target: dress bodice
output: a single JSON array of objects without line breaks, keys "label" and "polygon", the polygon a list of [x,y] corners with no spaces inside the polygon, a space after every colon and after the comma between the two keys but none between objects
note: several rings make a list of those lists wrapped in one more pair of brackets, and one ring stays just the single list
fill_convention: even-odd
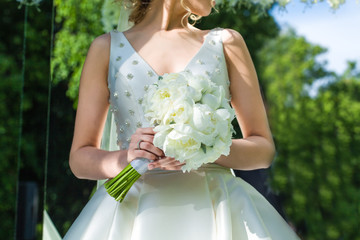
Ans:
[{"label": "dress bodice", "polygon": [[[149,86],[157,81],[159,77],[151,67],[135,50],[122,32],[110,31],[111,39],[111,44],[108,79],[108,85],[110,93],[110,110],[114,115],[117,132],[117,144],[120,149],[127,149],[129,145],[131,135],[135,132],[137,128],[149,126],[142,109],[143,97]],[[201,47],[193,58],[189,62],[183,71],[189,71],[195,75],[201,75],[209,77],[213,82],[224,87],[228,99],[230,98],[229,87],[229,81],[223,49],[222,39],[221,35],[222,29],[218,28],[209,31],[205,38]]]}]

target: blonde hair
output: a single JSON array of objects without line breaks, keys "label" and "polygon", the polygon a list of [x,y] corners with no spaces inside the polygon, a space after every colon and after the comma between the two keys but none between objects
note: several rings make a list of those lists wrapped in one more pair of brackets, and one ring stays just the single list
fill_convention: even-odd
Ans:
[{"label": "blonde hair", "polygon": [[[129,21],[134,23],[135,25],[141,22],[145,16],[152,0],[117,0],[117,2],[120,2],[124,7],[132,9],[132,11],[129,17]],[[180,23],[184,26],[182,27],[187,27],[184,23],[186,19],[189,19],[193,22],[190,24],[194,25],[201,17],[192,13],[189,7],[184,4],[184,0],[180,0],[181,5],[187,12],[183,17]]]}]

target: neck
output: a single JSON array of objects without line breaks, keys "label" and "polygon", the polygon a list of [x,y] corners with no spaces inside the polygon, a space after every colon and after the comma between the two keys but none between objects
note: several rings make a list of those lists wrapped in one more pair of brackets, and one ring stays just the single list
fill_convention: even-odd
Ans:
[{"label": "neck", "polygon": [[145,30],[147,29],[151,31],[166,31],[178,29],[184,29],[182,22],[186,27],[188,24],[187,18],[182,21],[184,15],[186,14],[186,10],[182,7],[179,0],[152,0],[152,1],[144,18],[141,22],[136,25],[136,28],[139,29]]}]

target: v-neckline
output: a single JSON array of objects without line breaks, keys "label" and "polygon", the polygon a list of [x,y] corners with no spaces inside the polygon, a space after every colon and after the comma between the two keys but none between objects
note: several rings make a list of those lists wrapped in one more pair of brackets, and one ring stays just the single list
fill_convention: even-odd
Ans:
[{"label": "v-neckline", "polygon": [[[127,44],[128,44],[133,53],[148,67],[149,67],[158,78],[166,74],[170,74],[166,72],[161,75],[156,71],[154,69],[142,56],[138,53],[130,42],[127,38],[123,32],[121,32],[122,36]],[[194,56],[188,60],[187,64],[179,71],[173,73],[176,73],[181,72],[187,70],[187,69],[193,61],[200,53],[205,46],[207,41],[207,39],[210,34],[213,30],[212,28],[204,37],[204,41],[203,41],[201,46],[196,52]]]}]

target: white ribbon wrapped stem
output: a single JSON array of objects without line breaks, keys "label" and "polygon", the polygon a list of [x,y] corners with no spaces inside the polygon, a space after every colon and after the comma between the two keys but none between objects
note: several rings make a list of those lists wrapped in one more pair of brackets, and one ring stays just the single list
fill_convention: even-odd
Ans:
[{"label": "white ribbon wrapped stem", "polygon": [[137,158],[135,159],[130,163],[133,168],[141,175],[142,175],[146,172],[148,171],[148,165],[150,162],[151,161],[145,158]]}]

